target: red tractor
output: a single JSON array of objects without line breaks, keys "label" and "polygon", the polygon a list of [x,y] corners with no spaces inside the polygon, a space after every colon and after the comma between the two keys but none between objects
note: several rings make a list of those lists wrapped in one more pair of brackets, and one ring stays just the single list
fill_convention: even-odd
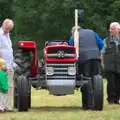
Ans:
[{"label": "red tractor", "polygon": [[93,77],[89,78],[82,76],[84,75],[79,75],[76,60],[76,50],[74,46],[70,46],[64,41],[52,41],[48,42],[45,44],[44,53],[44,60],[36,60],[36,46],[35,42],[31,41],[21,41],[17,44],[19,49],[15,52],[14,59],[17,65],[18,65],[15,70],[14,77],[14,107],[18,109],[18,111],[28,111],[29,108],[31,108],[31,86],[32,86],[38,90],[41,89],[45,89],[49,91],[49,94],[52,94],[58,96],[73,94],[74,94],[74,90],[80,88],[80,89],[84,87],[85,89],[82,93],[82,107],[85,108],[84,104],[85,105],[87,105],[89,99],[91,102],[91,108],[89,109],[96,110],[102,110],[103,108],[103,84],[102,77],[99,75],[94,75]]}]

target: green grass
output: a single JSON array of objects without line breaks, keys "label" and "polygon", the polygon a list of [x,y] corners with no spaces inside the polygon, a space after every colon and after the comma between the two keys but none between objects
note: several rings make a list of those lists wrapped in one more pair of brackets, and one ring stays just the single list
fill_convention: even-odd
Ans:
[{"label": "green grass", "polygon": [[81,107],[81,92],[77,91],[76,90],[74,95],[62,96],[58,96],[60,97],[49,95],[48,91],[44,90],[38,90],[32,89],[32,107],[28,112],[24,112],[8,113],[0,114],[0,120],[119,120],[120,118],[120,105],[108,105],[106,99],[106,81],[104,81],[104,110],[102,111],[97,111],[83,110]]}]

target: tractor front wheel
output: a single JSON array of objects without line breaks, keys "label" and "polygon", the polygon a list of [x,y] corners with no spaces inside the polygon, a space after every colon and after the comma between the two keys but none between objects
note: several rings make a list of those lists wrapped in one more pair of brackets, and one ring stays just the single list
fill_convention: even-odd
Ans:
[{"label": "tractor front wheel", "polygon": [[103,108],[103,83],[102,76],[98,75],[95,75],[93,78],[93,102],[94,110],[102,110]]},{"label": "tractor front wheel", "polygon": [[99,75],[94,75],[92,79],[84,84],[83,85],[81,89],[82,93],[82,107],[85,109],[98,110],[102,110],[103,108],[103,81],[101,76]]}]

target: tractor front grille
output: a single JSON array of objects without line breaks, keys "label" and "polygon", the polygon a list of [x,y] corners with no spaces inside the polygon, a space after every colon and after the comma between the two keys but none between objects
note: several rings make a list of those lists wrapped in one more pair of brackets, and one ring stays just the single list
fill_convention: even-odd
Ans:
[{"label": "tractor front grille", "polygon": [[71,67],[75,67],[75,64],[71,63],[67,64],[69,63],[65,64],[67,63],[49,63],[45,65],[47,66],[45,67],[52,67],[54,71],[54,74],[52,75],[46,75],[47,80],[75,80],[75,75],[68,75],[68,68]]},{"label": "tractor front grille", "polygon": [[46,73],[46,80],[47,86],[49,90],[49,92],[50,94],[59,95],[73,94],[74,93],[75,83],[75,75],[69,75],[68,72],[68,68],[71,67],[75,67],[75,64],[71,63],[66,63],[68,64],[64,63],[47,63],[46,66],[47,67],[53,68],[54,72],[55,73],[51,75],[47,75]]}]

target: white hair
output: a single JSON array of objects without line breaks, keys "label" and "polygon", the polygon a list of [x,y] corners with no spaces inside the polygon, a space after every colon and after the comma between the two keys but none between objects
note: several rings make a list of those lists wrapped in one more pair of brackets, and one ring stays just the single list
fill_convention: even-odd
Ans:
[{"label": "white hair", "polygon": [[[76,26],[72,27],[71,31],[72,35],[73,35],[75,31],[75,27]],[[79,31],[80,26],[77,26],[77,27]]]},{"label": "white hair", "polygon": [[118,29],[120,30],[120,23]]},{"label": "white hair", "polygon": [[116,29],[120,29],[120,24],[117,22],[112,22],[110,25],[110,27],[114,26]]},{"label": "white hair", "polygon": [[12,20],[10,19],[5,19],[2,24],[3,25],[10,25],[12,28],[14,25],[14,24]]}]

